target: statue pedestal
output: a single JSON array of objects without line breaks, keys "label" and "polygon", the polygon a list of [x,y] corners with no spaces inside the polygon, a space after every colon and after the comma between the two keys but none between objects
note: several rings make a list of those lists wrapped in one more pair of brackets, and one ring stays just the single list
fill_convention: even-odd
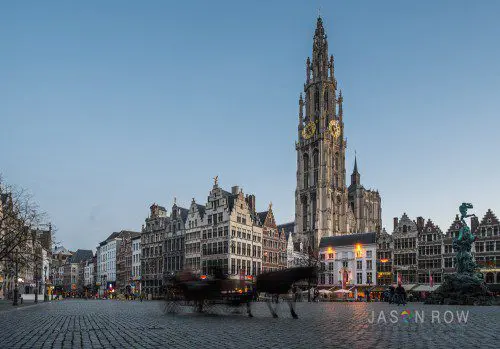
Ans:
[{"label": "statue pedestal", "polygon": [[484,284],[482,279],[473,274],[465,273],[459,273],[461,274],[456,274],[445,276],[444,281],[440,287],[429,296],[424,304],[466,305],[492,305],[494,297],[493,297]]}]

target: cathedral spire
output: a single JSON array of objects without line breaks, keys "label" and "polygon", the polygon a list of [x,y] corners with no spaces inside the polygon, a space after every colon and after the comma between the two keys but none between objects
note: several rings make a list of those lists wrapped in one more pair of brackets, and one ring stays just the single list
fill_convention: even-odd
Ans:
[{"label": "cathedral spire", "polygon": [[355,151],[355,160],[353,172],[351,175],[351,186],[356,185],[360,185],[360,175],[358,171],[357,162],[357,155]]},{"label": "cathedral spire", "polygon": [[317,21],[313,43],[313,53],[312,62],[313,80],[326,80],[328,77],[328,69],[329,65],[328,48],[327,36],[324,29],[322,17],[318,16]]},{"label": "cathedral spire", "polygon": [[357,154],[355,150],[355,161],[353,173],[358,173],[357,164]]}]

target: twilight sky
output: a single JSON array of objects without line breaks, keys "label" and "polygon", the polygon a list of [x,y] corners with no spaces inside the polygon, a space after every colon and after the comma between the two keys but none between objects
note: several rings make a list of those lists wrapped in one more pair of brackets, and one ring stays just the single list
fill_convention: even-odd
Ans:
[{"label": "twilight sky", "polygon": [[[57,237],[68,249],[93,248],[112,232],[124,229],[139,230],[153,201],[170,209],[175,195],[179,204],[188,207],[192,197],[204,205],[215,174],[224,188],[238,185],[257,196],[258,210],[265,210],[271,200],[279,223],[294,219],[298,95],[303,89],[306,59],[311,53],[319,1],[154,1],[115,1],[8,2],[0,4],[0,172],[8,182],[29,189],[58,228]],[[382,196],[383,225],[392,231],[392,218],[406,212],[413,218],[419,215],[432,219],[446,231],[462,201],[472,202],[479,217],[490,207],[499,215],[500,83],[500,1],[480,1],[321,1],[321,11],[335,63],[336,76],[344,96],[344,120],[348,140],[347,175],[351,173],[356,149],[363,186],[378,189]]]}]

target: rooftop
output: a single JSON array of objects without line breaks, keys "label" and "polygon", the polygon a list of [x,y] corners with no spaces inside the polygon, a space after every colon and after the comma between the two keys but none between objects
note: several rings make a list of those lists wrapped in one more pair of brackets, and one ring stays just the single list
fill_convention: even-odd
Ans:
[{"label": "rooftop", "polygon": [[323,237],[320,242],[320,248],[324,247],[347,246],[358,244],[376,244],[376,233],[372,232],[370,233],[353,234],[327,237]]}]

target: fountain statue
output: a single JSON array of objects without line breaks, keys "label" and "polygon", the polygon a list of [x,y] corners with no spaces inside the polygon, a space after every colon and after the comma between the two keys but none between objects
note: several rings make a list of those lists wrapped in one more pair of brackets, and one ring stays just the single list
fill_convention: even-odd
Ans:
[{"label": "fountain statue", "polygon": [[452,243],[453,249],[456,253],[455,258],[456,273],[454,274],[445,276],[442,285],[427,298],[425,304],[445,304],[476,305],[491,305],[493,300],[492,294],[488,290],[484,282],[483,274],[479,272],[477,266],[471,253],[472,244],[476,238],[471,231],[465,220],[467,218],[476,216],[473,214],[467,214],[467,210],[473,208],[473,205],[469,203],[462,203],[459,208],[461,216],[461,226],[458,236],[454,238]]}]

